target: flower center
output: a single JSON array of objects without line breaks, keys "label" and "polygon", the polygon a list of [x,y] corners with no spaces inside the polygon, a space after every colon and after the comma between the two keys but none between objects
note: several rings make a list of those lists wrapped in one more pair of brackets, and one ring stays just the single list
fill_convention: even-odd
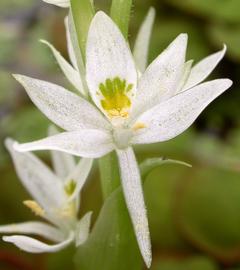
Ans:
[{"label": "flower center", "polygon": [[130,129],[128,128],[116,128],[115,130],[114,128],[113,135],[114,141],[117,147],[117,148],[121,149],[125,149],[126,148],[130,145],[130,141],[132,137],[133,133],[134,132]]},{"label": "flower center", "polygon": [[107,79],[104,84],[103,82],[99,85],[99,89],[103,97],[101,101],[102,108],[106,111],[110,119],[117,117],[126,118],[129,116],[129,109],[131,106],[131,99],[129,98],[129,94],[133,88],[133,84],[127,84],[126,80],[122,80],[118,77],[113,78],[115,79]]}]

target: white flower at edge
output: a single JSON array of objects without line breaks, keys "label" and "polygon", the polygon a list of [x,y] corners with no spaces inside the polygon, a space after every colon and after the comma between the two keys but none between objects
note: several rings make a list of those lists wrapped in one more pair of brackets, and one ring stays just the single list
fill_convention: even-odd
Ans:
[{"label": "white flower at edge", "polygon": [[[160,56],[155,59],[139,77],[132,54],[126,41],[118,28],[110,18],[104,12],[98,12],[92,21],[89,31],[86,52],[86,81],[93,103],[54,84],[20,75],[15,75],[16,79],[24,86],[31,99],[40,110],[51,120],[66,131],[66,132],[34,142],[23,144],[15,144],[15,149],[21,152],[47,149],[61,151],[87,158],[99,158],[115,150],[118,156],[123,190],[130,215],[140,249],[147,266],[151,266],[151,248],[147,216],[138,166],[132,147],[136,144],[148,144],[170,140],[185,131],[195,120],[208,104],[230,87],[233,83],[228,79],[219,79],[202,83],[215,67],[224,55],[226,48],[204,59],[192,68],[192,61],[185,62],[187,42],[187,34],[179,35]],[[139,42],[146,42],[139,38]],[[142,48],[138,44],[135,48]],[[139,52],[134,54],[141,55]]]},{"label": "white flower at edge", "polygon": [[42,0],[45,2],[49,4],[51,4],[64,8],[68,8],[70,5],[70,0]]},{"label": "white flower at edge", "polygon": [[[82,244],[87,240],[89,232],[91,213],[87,213],[82,219],[78,220],[77,215],[79,207],[79,201],[78,194],[86,180],[92,165],[92,159],[83,159],[76,165],[73,157],[64,153],[60,153],[52,152],[54,167],[57,173],[54,173],[34,155],[30,153],[19,153],[13,149],[14,140],[6,139],[6,145],[11,155],[18,175],[22,183],[34,200],[27,200],[22,203],[29,208],[38,216],[45,219],[48,223],[33,221],[15,224],[0,226],[0,233],[9,234],[15,234],[10,236],[4,236],[3,240],[14,244],[22,250],[33,253],[54,252],[58,251],[75,242],[76,247]],[[27,234],[39,236],[54,242],[54,244],[50,245],[28,236]]]}]

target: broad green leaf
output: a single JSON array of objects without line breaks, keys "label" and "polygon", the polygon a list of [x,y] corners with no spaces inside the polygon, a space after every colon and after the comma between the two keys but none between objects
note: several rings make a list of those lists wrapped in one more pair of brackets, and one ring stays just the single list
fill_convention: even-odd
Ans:
[{"label": "broad green leaf", "polygon": [[195,256],[196,257],[191,257],[177,260],[176,258],[174,259],[168,258],[170,259],[160,259],[158,264],[157,262],[153,268],[152,266],[152,270],[217,270],[219,269],[216,263],[207,257]]},{"label": "broad green leaf", "polygon": [[107,198],[87,242],[83,245],[79,247],[75,257],[76,269],[83,270],[94,270],[98,267],[105,270],[122,270],[127,269],[142,270],[142,261],[137,244],[130,219],[128,213],[120,187]]},{"label": "broad green leaf", "polygon": [[176,219],[178,222],[178,227],[182,234],[197,247],[203,251],[208,252],[216,256],[221,261],[233,262],[238,261],[240,252],[240,232],[239,228],[240,224],[240,199],[239,201],[240,188],[239,173],[216,169],[205,169],[197,169],[195,174],[187,177],[186,182],[181,183],[181,191],[176,202]]},{"label": "broad green leaf", "polygon": [[105,199],[116,189],[120,186],[120,176],[118,166],[118,160],[115,152],[113,152],[99,159],[99,167],[100,171],[101,181],[103,196]]}]

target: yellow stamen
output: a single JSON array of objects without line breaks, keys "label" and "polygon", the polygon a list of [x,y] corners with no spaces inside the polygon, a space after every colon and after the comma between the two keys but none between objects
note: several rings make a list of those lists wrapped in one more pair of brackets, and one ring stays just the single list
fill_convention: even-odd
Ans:
[{"label": "yellow stamen", "polygon": [[135,124],[133,128],[134,131],[137,131],[141,129],[146,128],[146,125],[144,123],[140,122],[139,122]]},{"label": "yellow stamen", "polygon": [[110,79],[111,78],[106,79],[106,81],[102,83],[100,83],[99,88],[100,92],[97,92],[97,94],[101,93],[102,96],[101,103],[102,108],[106,111],[110,118],[119,117],[126,118],[130,115],[129,114],[128,112],[131,106],[131,100],[130,96],[133,96],[132,91],[134,88],[133,84],[128,84],[126,80],[123,80],[118,77],[117,77]]},{"label": "yellow stamen", "polygon": [[38,216],[44,216],[45,214],[45,212],[37,202],[33,200],[27,200],[23,201],[23,204],[30,209],[31,209],[34,214]]}]

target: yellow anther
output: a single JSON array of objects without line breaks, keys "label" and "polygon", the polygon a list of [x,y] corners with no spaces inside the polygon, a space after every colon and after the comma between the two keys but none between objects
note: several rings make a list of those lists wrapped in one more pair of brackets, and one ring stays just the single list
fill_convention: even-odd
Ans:
[{"label": "yellow anther", "polygon": [[45,212],[37,202],[33,200],[27,200],[23,201],[23,204],[30,209],[31,209],[34,214],[38,216],[44,216],[45,214]]},{"label": "yellow anther", "polygon": [[139,122],[135,124],[133,128],[134,131],[137,131],[141,129],[146,128],[146,125],[144,123],[140,122]]}]

